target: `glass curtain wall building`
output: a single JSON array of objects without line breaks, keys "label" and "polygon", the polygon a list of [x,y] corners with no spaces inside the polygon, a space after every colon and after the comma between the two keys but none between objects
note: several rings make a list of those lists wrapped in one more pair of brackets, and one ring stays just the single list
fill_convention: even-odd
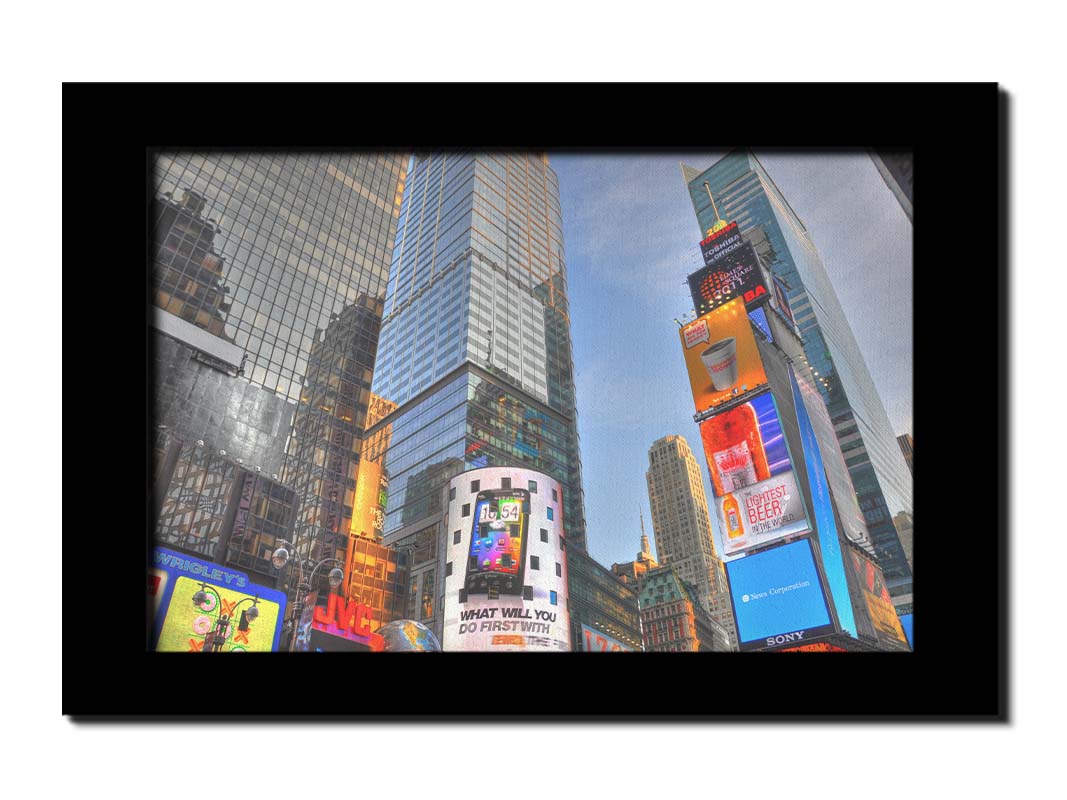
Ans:
[{"label": "glass curtain wall building", "polygon": [[742,233],[751,240],[774,275],[786,281],[791,311],[802,334],[805,359],[817,378],[817,388],[826,405],[871,538],[898,611],[903,614],[911,605],[912,573],[893,522],[893,515],[912,512],[912,481],[882,403],[823,264],[807,230],[755,156],[739,148],[703,171],[682,164],[682,169],[702,234],[717,221],[708,193],[710,189],[723,219],[736,221]]},{"label": "glass curtain wall building", "polygon": [[581,478],[561,215],[557,178],[544,153],[419,153],[413,159],[400,210],[372,391],[399,407],[376,426],[392,425],[391,443],[382,463],[390,491],[383,533],[387,542],[398,540],[439,521],[443,509],[441,489],[458,472],[488,466],[523,466],[551,475],[563,485],[562,503],[569,547],[585,549],[584,499]]},{"label": "glass curtain wall building", "polygon": [[[297,490],[297,549],[306,558],[327,534],[346,533],[367,407],[379,324],[409,156],[399,153],[318,153],[160,152],[154,162],[153,242],[148,277],[154,340],[154,420],[167,434],[265,474]],[[278,537],[258,537],[247,557],[268,562]],[[169,524],[175,536],[183,536],[196,520],[172,515]],[[344,543],[330,540],[327,550],[344,553]]]}]

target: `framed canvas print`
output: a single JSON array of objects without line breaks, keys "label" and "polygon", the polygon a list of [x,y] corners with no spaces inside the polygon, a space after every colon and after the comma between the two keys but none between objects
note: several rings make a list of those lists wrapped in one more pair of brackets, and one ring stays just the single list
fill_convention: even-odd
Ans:
[{"label": "framed canvas print", "polygon": [[[108,623],[66,626],[64,712],[85,719],[112,715],[391,719],[1005,719],[1006,711],[1004,392],[1003,96],[991,85],[72,85],[63,90],[68,122],[90,109],[123,124],[98,144],[117,167],[99,202],[113,220],[144,220],[144,269],[108,302],[143,311],[145,320],[108,345],[133,390],[105,392],[132,474],[145,467],[145,520],[130,512],[141,485],[118,475],[114,522],[88,558],[68,526],[65,597],[110,574]],[[674,687],[668,700],[639,705],[621,688],[649,681]],[[110,247],[129,268],[142,256],[136,223]],[[299,102],[351,111],[305,119],[267,111]],[[67,218],[92,238],[100,219],[84,210]],[[500,105],[517,113],[483,125],[484,109]],[[991,388],[979,392],[965,376],[984,375]]]}]

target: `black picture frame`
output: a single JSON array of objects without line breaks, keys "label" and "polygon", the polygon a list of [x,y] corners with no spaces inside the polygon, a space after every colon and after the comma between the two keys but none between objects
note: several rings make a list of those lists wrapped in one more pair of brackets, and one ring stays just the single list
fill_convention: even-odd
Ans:
[{"label": "black picture frame", "polygon": [[[1009,97],[994,84],[75,84],[64,84],[64,328],[66,357],[96,360],[99,384],[64,381],[63,713],[79,720],[152,719],[569,720],[786,721],[863,720],[1008,721],[1007,338],[1007,149]],[[913,653],[793,654],[652,654],[604,659],[575,654],[528,654],[508,660],[508,675],[534,688],[518,707],[475,709],[465,700],[464,681],[474,670],[499,668],[499,656],[477,653],[377,654],[352,665],[337,654],[249,654],[243,662],[222,662],[206,685],[198,663],[179,654],[144,653],[141,616],[148,537],[137,519],[147,484],[148,381],[142,316],[146,289],[135,253],[148,234],[144,192],[154,148],[315,149],[509,147],[646,151],[737,146],[805,151],[871,147],[912,149],[916,176],[914,242],[915,437],[922,442],[915,464],[915,595],[919,609]],[[668,674],[675,695],[634,703],[628,692],[655,679]],[[81,246],[98,236],[103,225],[116,237],[110,253],[90,259]],[[724,676],[737,676],[736,691],[716,691]],[[106,489],[99,483],[101,463],[108,464]]]}]

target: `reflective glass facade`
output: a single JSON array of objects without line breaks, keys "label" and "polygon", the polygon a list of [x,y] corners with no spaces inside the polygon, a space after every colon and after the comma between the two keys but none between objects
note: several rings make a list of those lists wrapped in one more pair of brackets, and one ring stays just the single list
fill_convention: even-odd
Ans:
[{"label": "reflective glass facade", "polygon": [[791,311],[802,334],[806,363],[816,377],[817,387],[825,403],[854,486],[857,499],[892,595],[897,603],[910,602],[912,575],[891,516],[912,509],[912,482],[881,401],[837,297],[806,228],[752,153],[737,149],[702,172],[682,166],[702,235],[716,220],[707,189],[711,190],[723,220],[736,221],[745,236],[759,230],[757,249],[773,274],[786,280]]},{"label": "reflective glass facade", "polygon": [[156,484],[157,520],[155,539],[157,544],[219,563],[226,563],[265,578],[274,578],[271,556],[277,540],[288,535],[297,509],[297,495],[292,489],[262,474],[248,470],[214,450],[194,443],[184,443],[176,437],[162,433],[156,438],[154,480]]},{"label": "reflective glass facade", "polygon": [[532,153],[438,153],[416,155],[402,198],[372,391],[400,407],[388,418],[393,438],[383,463],[390,489],[384,535],[439,511],[439,489],[457,472],[489,465],[528,466],[561,481],[568,540],[576,547],[585,547],[584,503],[578,445],[565,264],[557,178],[544,155]]},{"label": "reflective glass facade", "polygon": [[[298,498],[298,512],[277,538],[295,537],[300,556],[345,556],[345,548],[380,322],[408,157],[400,153],[317,153],[163,152],[156,155],[153,172],[152,246],[148,277],[155,318],[170,321],[155,334],[155,421],[187,443],[203,440],[206,450],[291,486]],[[231,363],[212,355],[232,351],[242,355]]]},{"label": "reflective glass facade", "polygon": [[585,650],[585,641],[582,630],[583,625],[593,630],[607,634],[623,644],[636,650],[642,650],[642,632],[637,587],[624,584],[610,571],[595,561],[587,553],[568,547],[569,603],[572,648],[575,652]]}]

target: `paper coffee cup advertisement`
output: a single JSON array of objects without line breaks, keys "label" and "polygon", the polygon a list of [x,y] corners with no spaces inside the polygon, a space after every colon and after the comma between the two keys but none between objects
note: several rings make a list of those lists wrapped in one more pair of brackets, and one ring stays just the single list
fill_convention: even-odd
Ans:
[{"label": "paper coffee cup advertisement", "polygon": [[742,298],[737,298],[682,327],[680,337],[692,390],[696,412],[705,411],[731,399],[766,385],[767,379]]}]

